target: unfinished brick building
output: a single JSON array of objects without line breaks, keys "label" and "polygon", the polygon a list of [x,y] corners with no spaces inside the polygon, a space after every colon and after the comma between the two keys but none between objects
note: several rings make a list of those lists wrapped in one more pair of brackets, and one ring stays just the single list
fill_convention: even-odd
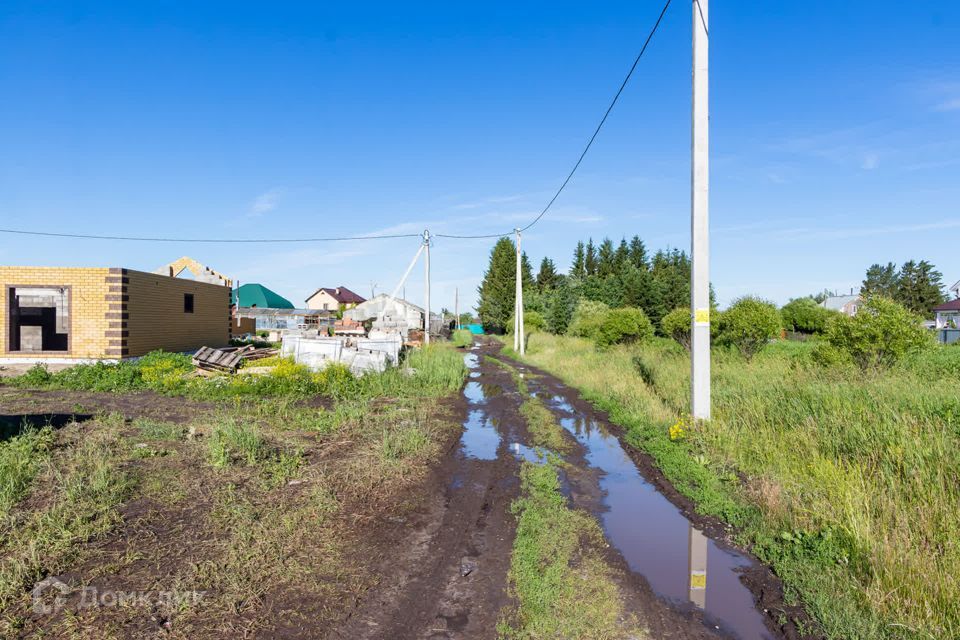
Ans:
[{"label": "unfinished brick building", "polygon": [[0,317],[0,359],[10,362],[31,361],[63,362],[118,359],[141,356],[158,349],[171,352],[191,351],[203,346],[222,346],[229,343],[231,322],[229,281],[219,284],[119,268],[0,267],[0,284],[4,290]]}]

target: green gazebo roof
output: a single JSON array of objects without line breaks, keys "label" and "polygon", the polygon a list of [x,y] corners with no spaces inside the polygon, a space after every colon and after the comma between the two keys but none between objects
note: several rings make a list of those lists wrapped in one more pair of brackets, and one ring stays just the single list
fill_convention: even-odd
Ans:
[{"label": "green gazebo roof", "polygon": [[237,289],[233,290],[232,297],[232,303],[236,305],[237,299],[237,293],[239,290],[240,307],[274,308],[283,309],[293,309],[294,305],[290,301],[260,284],[252,283],[242,285]]}]

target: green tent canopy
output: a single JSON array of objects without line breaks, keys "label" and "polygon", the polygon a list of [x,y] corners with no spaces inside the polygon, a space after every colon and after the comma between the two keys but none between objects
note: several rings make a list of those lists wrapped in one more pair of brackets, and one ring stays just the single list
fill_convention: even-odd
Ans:
[{"label": "green tent canopy", "polygon": [[274,308],[277,309],[291,309],[295,308],[291,302],[273,291],[259,284],[253,283],[241,285],[238,289],[233,290],[231,299],[233,304],[237,304],[237,296],[239,290],[240,307]]}]

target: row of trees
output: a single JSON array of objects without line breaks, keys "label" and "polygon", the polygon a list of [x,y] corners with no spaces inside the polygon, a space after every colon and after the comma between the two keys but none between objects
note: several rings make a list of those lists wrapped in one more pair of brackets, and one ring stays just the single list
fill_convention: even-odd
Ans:
[{"label": "row of trees", "polygon": [[927,318],[932,317],[932,309],[945,301],[946,297],[941,272],[926,260],[915,261],[911,260],[906,262],[899,268],[890,261],[886,265],[874,264],[868,268],[859,293],[865,298],[873,296],[881,296],[894,300],[912,312]]},{"label": "row of trees", "polygon": [[[678,250],[660,250],[650,256],[642,240],[635,235],[630,241],[624,239],[617,245],[608,238],[596,246],[592,239],[575,247],[570,274],[560,274],[553,259],[543,258],[535,278],[525,253],[521,262],[525,310],[541,314],[548,330],[555,333],[565,333],[570,325],[578,302],[583,299],[604,304],[610,309],[633,308],[641,309],[655,327],[670,310],[690,303],[690,261],[686,253]],[[503,332],[510,326],[515,298],[516,248],[511,238],[500,238],[492,250],[489,265],[479,290],[478,312],[485,329],[491,332]]]}]

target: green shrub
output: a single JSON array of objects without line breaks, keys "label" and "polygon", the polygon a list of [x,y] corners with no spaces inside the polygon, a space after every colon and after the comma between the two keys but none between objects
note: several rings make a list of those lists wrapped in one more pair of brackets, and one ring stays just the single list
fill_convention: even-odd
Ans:
[{"label": "green shrub", "polygon": [[568,330],[570,335],[596,340],[606,316],[610,311],[609,307],[603,303],[583,299],[576,305]]},{"label": "green shrub", "polygon": [[781,310],[781,314],[784,328],[791,331],[810,334],[822,334],[827,328],[830,317],[836,313],[820,306],[814,299],[807,297],[794,299],[787,303]]},{"label": "green shrub", "polygon": [[873,296],[865,300],[854,317],[839,315],[832,320],[825,335],[826,340],[834,347],[846,353],[863,370],[889,367],[904,360],[908,356],[934,348],[934,340],[932,334],[922,326],[922,319],[891,299],[879,296]]},{"label": "green shrub", "polygon": [[606,315],[600,326],[598,335],[596,339],[598,346],[604,347],[627,342],[643,341],[653,336],[653,327],[646,315],[641,309],[630,307],[611,309]]},{"label": "green shrub", "polygon": [[465,329],[458,329],[453,332],[452,339],[452,344],[456,347],[461,348],[470,347],[473,343],[473,338],[471,332]]},{"label": "green shrub", "polygon": [[[526,310],[523,315],[524,323],[524,329],[526,334],[531,334],[540,331],[545,331],[547,324],[542,314],[536,311]],[[514,319],[514,315],[511,315],[507,329],[508,334],[513,334]]]},{"label": "green shrub", "polygon": [[679,307],[666,314],[661,320],[661,329],[664,335],[676,341],[688,351],[691,349],[691,325],[692,319],[689,307]]},{"label": "green shrub", "polygon": [[772,339],[777,337],[782,329],[782,322],[779,311],[773,303],[751,296],[746,296],[736,300],[727,311],[723,313],[718,323],[718,343],[733,346],[749,361]]}]

